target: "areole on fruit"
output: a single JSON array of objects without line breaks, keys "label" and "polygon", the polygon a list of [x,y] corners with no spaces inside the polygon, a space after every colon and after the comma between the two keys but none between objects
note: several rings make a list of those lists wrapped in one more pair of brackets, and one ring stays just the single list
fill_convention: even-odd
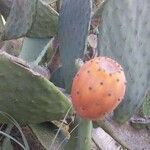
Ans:
[{"label": "areole on fruit", "polygon": [[102,57],[97,57],[93,59],[92,59],[84,64],[76,75],[73,81],[71,93],[72,102],[75,110],[80,116],[86,119],[96,120],[97,119],[103,116],[107,113],[111,112],[116,108],[123,98],[125,93],[126,84],[126,80],[125,75],[121,66],[114,60],[110,58]]}]

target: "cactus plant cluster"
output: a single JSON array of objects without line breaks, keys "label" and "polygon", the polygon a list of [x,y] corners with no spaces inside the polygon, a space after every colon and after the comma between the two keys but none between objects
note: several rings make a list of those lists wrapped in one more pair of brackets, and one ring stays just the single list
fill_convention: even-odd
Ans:
[{"label": "cactus plant cluster", "polygon": [[[67,115],[72,117],[73,111],[76,115],[74,123],[70,125],[69,131],[73,132],[76,127],[79,127],[72,135],[69,140],[62,140],[66,142],[65,150],[72,148],[82,150],[91,150],[92,121],[102,117],[111,112],[119,105],[117,109],[114,113],[114,119],[120,123],[127,121],[138,109],[142,105],[144,97],[150,85],[149,79],[150,73],[150,53],[149,49],[150,45],[149,39],[150,35],[150,18],[148,14],[150,6],[150,1],[146,0],[142,1],[138,0],[105,0],[93,1],[100,4],[98,9],[93,8],[92,0],[69,0],[57,1],[54,6],[54,0],[19,0],[4,1],[0,1],[0,41],[3,40],[22,38],[23,42],[19,56],[15,57],[1,50],[0,55],[0,111],[8,114],[20,123],[30,124],[34,123],[31,127],[46,149],[44,138],[47,137],[47,122],[63,119]],[[86,57],[88,44],[92,47],[97,55],[96,50],[100,56],[87,61]],[[49,70],[55,56],[60,64],[55,69]],[[93,18],[97,20],[96,29],[99,24],[98,44],[93,40],[97,40],[97,31],[94,27]],[[0,122],[8,123],[8,119],[0,115]],[[4,26],[1,17],[1,13],[5,19],[6,23]],[[50,139],[52,144],[56,143]],[[58,138],[53,134],[54,139]],[[81,64],[76,60],[81,60]],[[147,109],[144,103],[143,107]],[[1,6],[5,7],[2,10]],[[6,13],[3,12],[6,8]],[[77,140],[76,136],[80,137]]]},{"label": "cactus plant cluster", "polygon": [[18,38],[24,36],[32,37],[37,38],[46,38],[54,36],[58,31],[58,14],[55,10],[50,8],[49,5],[45,4],[42,0],[14,0],[12,6],[11,10],[9,14],[10,14],[7,20],[5,27],[4,33],[2,37],[3,41],[4,40],[15,38]]}]

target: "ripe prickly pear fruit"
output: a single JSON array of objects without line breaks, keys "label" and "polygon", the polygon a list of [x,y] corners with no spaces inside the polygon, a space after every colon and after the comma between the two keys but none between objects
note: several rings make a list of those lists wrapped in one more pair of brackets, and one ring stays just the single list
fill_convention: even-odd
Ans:
[{"label": "ripe prickly pear fruit", "polygon": [[73,81],[71,93],[72,102],[75,110],[80,116],[86,119],[96,120],[97,119],[103,116],[107,113],[111,112],[116,108],[123,98],[125,93],[126,85],[126,80],[125,75],[121,66],[115,61],[109,58],[103,57],[97,57],[93,59],[92,59],[84,64],[76,75]]}]

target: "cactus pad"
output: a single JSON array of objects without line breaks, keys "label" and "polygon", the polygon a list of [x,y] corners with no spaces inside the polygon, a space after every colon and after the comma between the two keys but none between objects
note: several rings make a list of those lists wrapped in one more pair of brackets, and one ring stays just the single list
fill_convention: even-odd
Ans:
[{"label": "cactus pad", "polygon": [[118,122],[122,123],[128,120],[132,116],[134,112],[136,112],[141,105],[143,101],[144,97],[149,85],[150,65],[150,50],[149,52],[150,44],[149,40],[150,36],[150,21],[149,12],[150,2],[149,0],[141,1],[131,0],[133,1],[127,0],[109,0],[105,5],[102,14],[102,23],[100,27],[99,46],[100,54],[114,58],[123,66],[127,79],[127,91],[125,96],[125,100],[123,101],[119,107],[115,112],[115,118]]},{"label": "cactus pad", "polygon": [[60,47],[60,54],[63,66],[63,74],[65,82],[65,86],[67,90],[68,91],[69,91],[71,86],[72,80],[76,72],[75,64],[75,60],[79,58],[81,58],[82,59],[84,55],[84,51],[86,47],[86,41],[88,33],[89,26],[91,17],[91,8],[92,4],[90,0],[64,0],[62,4],[61,10],[60,13],[59,31]]},{"label": "cactus pad", "polygon": [[[71,106],[69,101],[67,97],[61,92],[50,82],[45,78],[39,74],[35,72],[34,72],[30,69],[18,59],[9,55],[5,53],[0,53],[0,101],[1,105],[0,106],[0,110],[9,114],[10,115],[19,122],[22,123],[35,123],[42,122],[50,120],[54,120],[62,118],[66,113],[70,107]],[[7,120],[1,116],[0,117],[0,122],[7,122]]]}]

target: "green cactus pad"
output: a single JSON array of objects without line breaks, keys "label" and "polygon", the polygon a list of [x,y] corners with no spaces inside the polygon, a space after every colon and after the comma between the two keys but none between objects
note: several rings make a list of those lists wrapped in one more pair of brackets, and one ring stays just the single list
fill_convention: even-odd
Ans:
[{"label": "green cactus pad", "polygon": [[149,80],[150,70],[150,44],[149,40],[150,36],[150,28],[149,30],[150,23],[149,10],[150,4],[149,0],[142,1],[138,1],[134,0],[133,1],[127,0],[109,0],[105,5],[102,14],[102,23],[100,27],[99,46],[100,55],[105,55],[114,58],[121,64],[124,69],[126,75],[127,81],[127,88],[125,97],[123,101],[115,112],[114,119],[120,123],[124,123],[126,121],[138,110],[141,105],[143,101],[149,85],[150,84]]},{"label": "green cactus pad", "polygon": [[20,53],[19,58],[20,58],[29,63],[36,61],[36,60],[40,54],[43,50],[46,45],[47,45],[50,40],[51,39],[43,38],[24,38],[22,49]]},{"label": "green cactus pad", "polygon": [[68,92],[71,88],[72,80],[76,72],[75,61],[76,59],[81,58],[81,60],[84,56],[84,51],[86,47],[86,42],[89,28],[91,17],[91,10],[92,4],[90,0],[64,0],[62,4],[61,10],[60,13],[59,32],[60,46],[60,56],[62,61],[63,67],[62,65],[64,79],[65,81],[65,87]]},{"label": "green cactus pad", "polygon": [[2,38],[3,39],[5,40],[10,39],[17,38],[25,36],[29,37],[42,38],[48,38],[52,36],[56,35],[56,34],[58,30],[58,13],[47,4],[45,3],[41,0],[14,0],[12,6],[9,16],[8,16],[4,31]]},{"label": "green cactus pad", "polygon": [[[71,105],[68,98],[61,92],[50,82],[38,73],[34,72],[30,69],[18,59],[9,55],[5,53],[0,53],[0,111],[6,112],[19,122],[22,123],[38,123],[50,120],[54,120],[62,118],[66,113],[71,106]],[[0,122],[7,122],[6,118],[0,116]]]}]

